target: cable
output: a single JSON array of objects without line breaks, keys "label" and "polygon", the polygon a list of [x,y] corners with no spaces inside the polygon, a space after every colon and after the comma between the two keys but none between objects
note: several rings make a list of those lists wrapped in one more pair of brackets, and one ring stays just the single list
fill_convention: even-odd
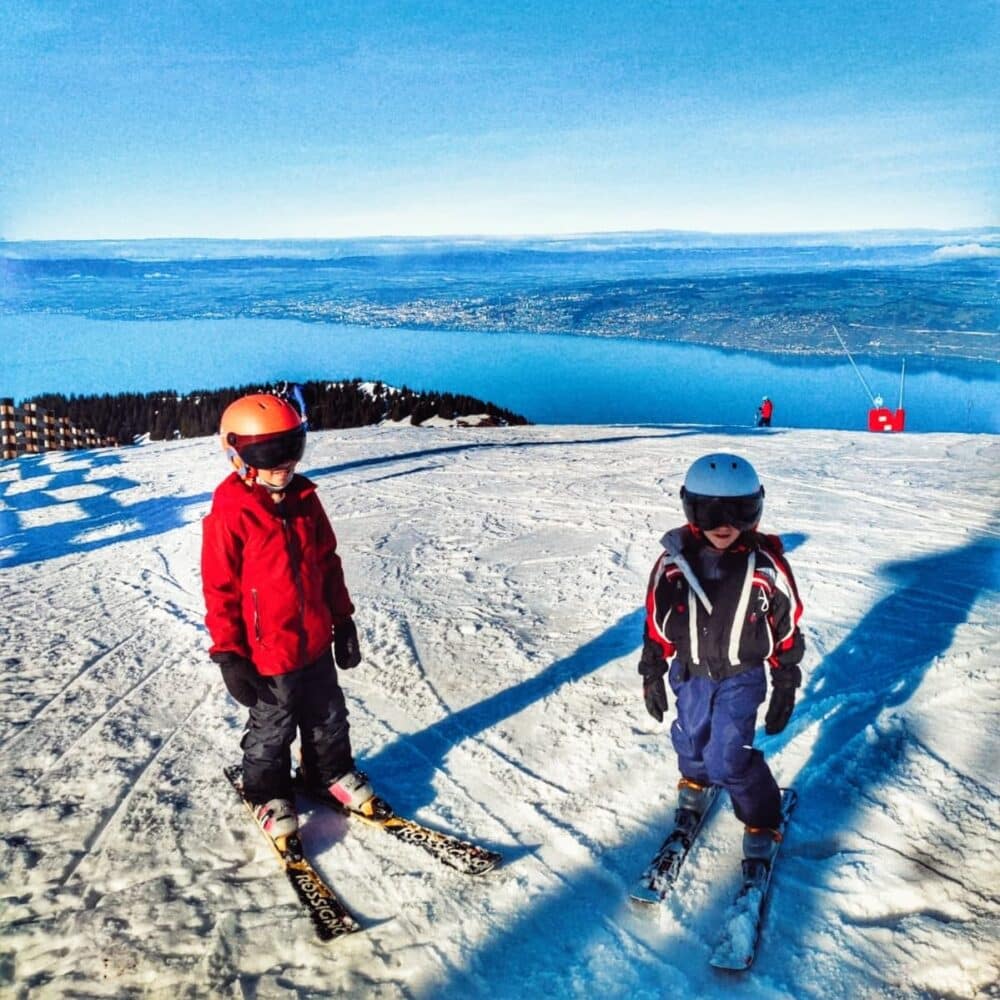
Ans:
[{"label": "cable", "polygon": [[832,328],[844,351],[847,355],[853,367],[871,402],[873,407],[877,408],[880,405],[876,402],[876,398],[870,389],[853,357],[847,347],[847,346],[835,325],[831,324]]}]

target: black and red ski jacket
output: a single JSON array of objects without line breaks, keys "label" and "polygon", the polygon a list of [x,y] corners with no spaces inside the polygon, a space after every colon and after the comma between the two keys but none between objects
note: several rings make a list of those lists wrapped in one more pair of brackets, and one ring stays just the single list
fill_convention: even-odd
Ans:
[{"label": "black and red ski jacket", "polygon": [[679,658],[690,675],[720,680],[766,662],[775,670],[800,663],[805,645],[798,624],[803,607],[779,537],[746,531],[731,548],[717,554],[720,572],[713,581],[697,577],[700,549],[711,544],[691,525],[669,531],[661,540],[665,550],[652,569],[647,593],[644,658],[657,655],[665,659]]},{"label": "black and red ski jacket", "polygon": [[334,532],[318,497],[315,484],[300,475],[293,478],[279,506],[261,485],[249,486],[234,472],[216,488],[210,513],[203,520],[202,580],[207,612],[205,621],[212,640],[210,653],[232,652],[251,660],[262,675],[286,674],[313,662],[330,649],[333,627],[355,612],[346,587]]}]

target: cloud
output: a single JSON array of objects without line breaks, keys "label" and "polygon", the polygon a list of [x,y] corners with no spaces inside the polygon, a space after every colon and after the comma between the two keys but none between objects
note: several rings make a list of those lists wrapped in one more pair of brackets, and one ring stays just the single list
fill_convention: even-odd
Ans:
[{"label": "cloud", "polygon": [[950,260],[983,257],[1000,257],[1000,247],[990,246],[984,246],[978,243],[964,244],[940,247],[932,253],[932,258]]}]

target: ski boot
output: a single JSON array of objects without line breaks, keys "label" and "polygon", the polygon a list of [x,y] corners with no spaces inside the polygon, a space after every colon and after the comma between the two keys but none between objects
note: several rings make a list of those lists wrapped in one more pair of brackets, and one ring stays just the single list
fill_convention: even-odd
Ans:
[{"label": "ski boot", "polygon": [[293,804],[289,799],[276,798],[254,807],[254,817],[264,832],[273,840],[280,850],[284,850],[289,843],[289,839],[295,837],[298,831],[298,818]]},{"label": "ski boot", "polygon": [[391,817],[394,813],[390,806],[375,794],[366,774],[355,769],[347,772],[332,782],[328,788],[329,795],[338,802],[345,811],[354,813],[363,818],[381,822]]},{"label": "ski boot", "polygon": [[678,806],[675,813],[675,827],[690,834],[697,828],[700,819],[711,799],[710,794],[710,785],[702,784],[691,779],[682,777],[678,783]]},{"label": "ski boot", "polygon": [[757,827],[746,825],[743,839],[743,860],[742,865],[745,878],[751,878],[770,867],[771,862],[782,839],[780,830],[767,827]]}]

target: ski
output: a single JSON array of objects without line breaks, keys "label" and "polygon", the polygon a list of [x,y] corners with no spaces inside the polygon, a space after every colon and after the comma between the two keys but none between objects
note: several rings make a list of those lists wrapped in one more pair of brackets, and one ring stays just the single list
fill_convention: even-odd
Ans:
[{"label": "ski", "polygon": [[466,875],[475,876],[485,874],[502,862],[501,854],[455,836],[429,828],[418,822],[398,815],[386,801],[376,795],[372,816],[346,809],[324,790],[309,786],[296,773],[295,786],[317,801],[343,814],[380,829],[401,842],[418,846],[441,863]]},{"label": "ski", "polygon": [[[358,922],[314,868],[304,853],[300,839],[297,834],[284,839],[279,843],[261,831],[275,851],[298,898],[312,920],[318,937],[325,942],[362,929]],[[242,784],[242,770],[239,764],[223,768],[225,774],[257,826],[253,805],[245,797]]]},{"label": "ski", "polygon": [[669,832],[643,874],[637,881],[630,892],[630,898],[635,902],[643,904],[656,904],[662,902],[673,890],[682,866],[701,829],[712,810],[718,796],[718,786],[710,786],[707,792],[707,800],[703,811],[699,814],[687,809],[678,809],[675,814],[674,826]]},{"label": "ski", "polygon": [[[755,958],[775,863],[782,840],[774,843],[769,859],[743,859],[743,882],[735,899],[725,914],[718,943],[710,960],[711,965],[720,969],[743,971],[750,968]],[[797,795],[794,789],[788,788],[782,792],[782,817],[779,830],[783,837],[791,814],[797,802]]]}]

